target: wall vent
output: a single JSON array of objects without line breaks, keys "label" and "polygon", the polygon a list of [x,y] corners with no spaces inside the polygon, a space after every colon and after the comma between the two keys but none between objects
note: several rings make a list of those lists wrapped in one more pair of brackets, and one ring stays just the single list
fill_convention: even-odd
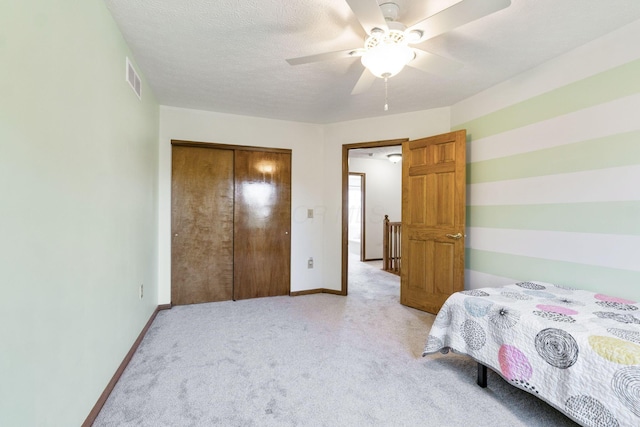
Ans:
[{"label": "wall vent", "polygon": [[129,84],[139,99],[141,99],[141,81],[139,76],[135,70],[131,62],[127,56],[126,61],[126,74],[125,76],[126,80]]}]

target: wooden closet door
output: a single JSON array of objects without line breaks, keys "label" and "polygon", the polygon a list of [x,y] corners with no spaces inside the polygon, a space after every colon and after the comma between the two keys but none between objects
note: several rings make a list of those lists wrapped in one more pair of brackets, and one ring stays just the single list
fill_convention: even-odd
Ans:
[{"label": "wooden closet door", "polygon": [[241,299],[289,294],[290,286],[290,235],[291,213],[291,153],[237,150],[235,161],[235,198],[234,269],[234,300]]},{"label": "wooden closet door", "polygon": [[172,304],[176,305],[229,300],[233,297],[233,269],[234,151],[225,149],[202,148],[173,145],[172,150],[172,223],[171,271],[171,282]]}]

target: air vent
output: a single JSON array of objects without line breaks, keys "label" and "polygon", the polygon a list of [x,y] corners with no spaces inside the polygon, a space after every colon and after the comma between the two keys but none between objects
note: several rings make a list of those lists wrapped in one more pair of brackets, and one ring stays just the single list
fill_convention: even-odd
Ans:
[{"label": "air vent", "polygon": [[135,70],[133,66],[128,57],[126,59],[126,77],[125,75],[126,80],[129,84],[139,99],[141,99],[141,81],[139,76]]}]

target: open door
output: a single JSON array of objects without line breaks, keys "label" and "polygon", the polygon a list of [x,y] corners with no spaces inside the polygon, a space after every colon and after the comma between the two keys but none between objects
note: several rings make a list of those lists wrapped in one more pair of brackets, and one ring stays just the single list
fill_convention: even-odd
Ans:
[{"label": "open door", "polygon": [[450,294],[464,289],[464,253],[465,209],[466,131],[462,130],[403,143],[402,236],[401,304],[436,314]]}]

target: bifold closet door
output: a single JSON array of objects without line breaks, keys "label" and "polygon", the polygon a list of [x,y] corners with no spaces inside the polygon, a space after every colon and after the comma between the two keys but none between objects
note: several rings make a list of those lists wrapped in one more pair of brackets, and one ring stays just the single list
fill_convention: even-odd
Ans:
[{"label": "bifold closet door", "polygon": [[269,296],[288,295],[290,290],[290,269],[291,179],[291,152],[280,152],[237,150],[235,159],[234,270],[234,300]]},{"label": "bifold closet door", "polygon": [[225,149],[203,148],[173,145],[172,150],[172,213],[171,282],[172,304],[177,305],[228,300],[233,298],[234,193],[234,151]]}]

